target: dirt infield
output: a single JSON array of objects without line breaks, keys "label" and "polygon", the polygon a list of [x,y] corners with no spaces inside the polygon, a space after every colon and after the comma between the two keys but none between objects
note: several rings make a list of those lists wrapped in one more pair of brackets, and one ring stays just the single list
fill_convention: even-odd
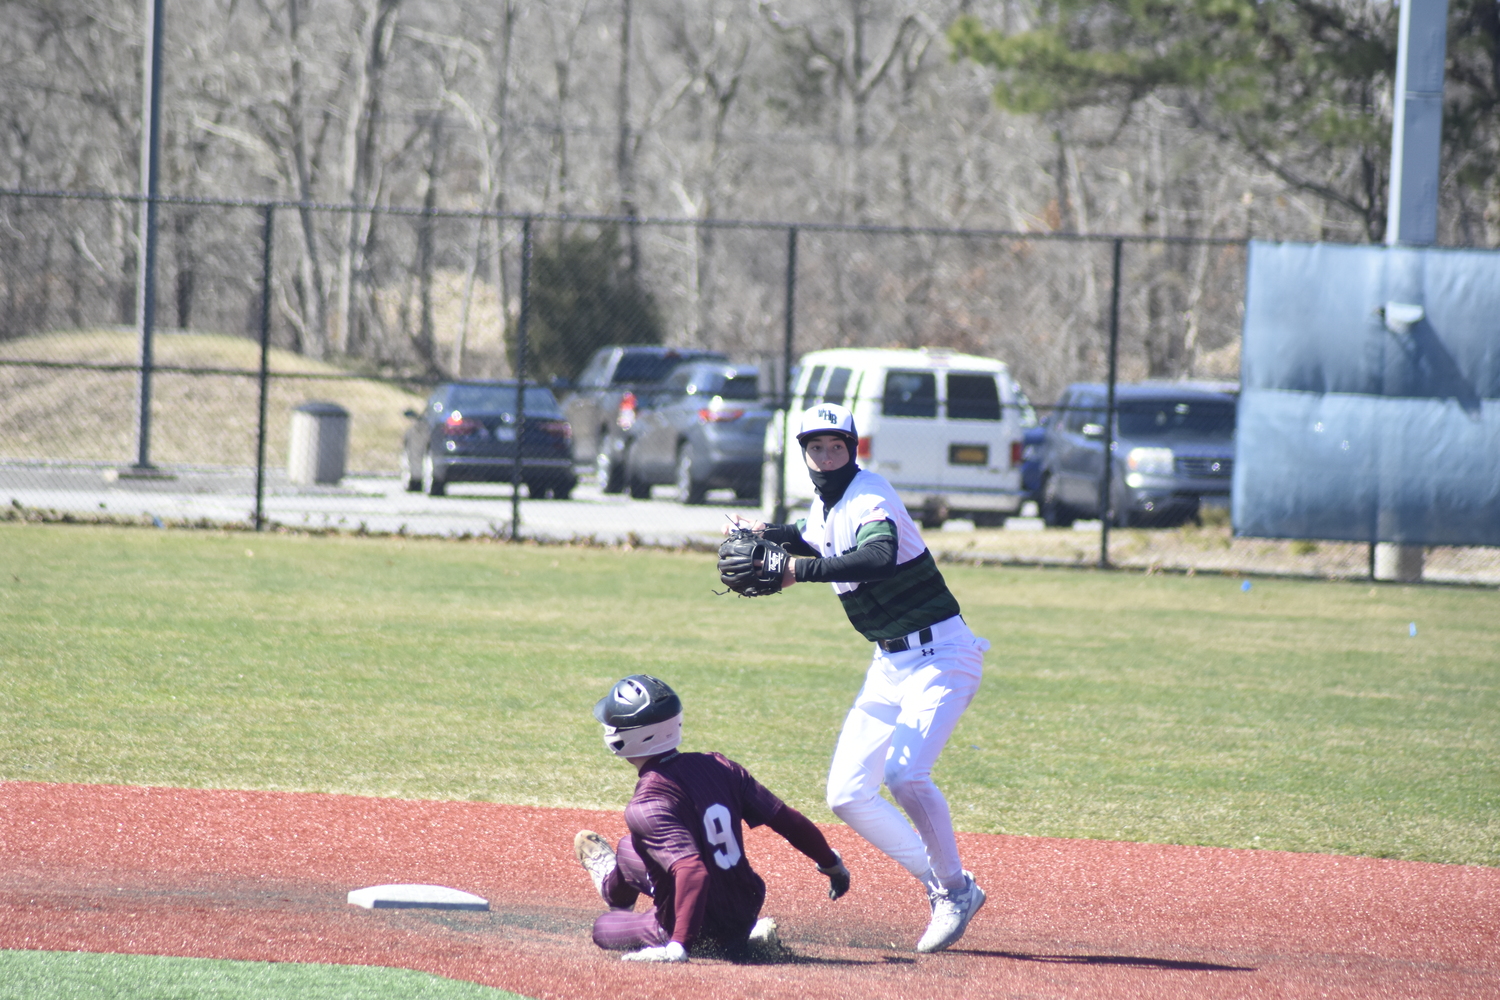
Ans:
[{"label": "dirt infield", "polygon": [[[1330,856],[960,834],[964,856],[990,894],[988,903],[957,950],[920,957],[910,951],[926,920],[926,905],[909,878],[841,826],[826,829],[854,873],[853,893],[831,904],[812,866],[773,834],[752,830],[747,848],[770,888],[765,912],[778,918],[789,951],[784,961],[747,966],[706,959],[671,967],[624,964],[590,944],[589,927],[600,901],[572,856],[572,835],[584,826],[615,836],[624,831],[617,813],[342,796],[10,782],[0,784],[0,948],[72,950],[260,960],[388,965],[478,982],[541,998],[913,998],[1069,997],[1082,998],[1491,998],[1500,996],[1500,870]],[[387,882],[432,882],[476,892],[491,900],[491,912],[367,911],[346,905],[348,890]]]}]

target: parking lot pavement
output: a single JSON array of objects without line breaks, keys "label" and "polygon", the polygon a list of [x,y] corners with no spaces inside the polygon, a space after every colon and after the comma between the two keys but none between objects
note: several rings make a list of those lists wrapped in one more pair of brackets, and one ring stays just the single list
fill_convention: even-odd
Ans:
[{"label": "parking lot pavement", "polygon": [[[133,478],[114,465],[0,462],[0,504],[92,515],[157,518],[164,522],[205,520],[230,526],[253,525],[255,504],[255,470],[246,468],[170,468],[171,478]],[[435,536],[508,535],[513,505],[509,485],[452,484],[443,498],[407,492],[396,475],[349,475],[336,486],[301,486],[288,482],[282,469],[268,469],[262,509],[267,522],[292,528],[353,530]],[[521,536],[546,540],[592,539],[607,544],[634,542],[652,545],[710,544],[720,537],[726,515],[757,516],[755,509],[733,501],[728,492],[704,505],[685,506],[675,501],[671,488],[661,487],[651,501],[603,494],[590,484],[580,484],[569,501],[521,499]]]}]

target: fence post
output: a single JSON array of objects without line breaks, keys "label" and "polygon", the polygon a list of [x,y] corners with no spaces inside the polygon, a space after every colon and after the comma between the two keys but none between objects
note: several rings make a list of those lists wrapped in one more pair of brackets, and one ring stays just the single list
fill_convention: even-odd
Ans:
[{"label": "fence post", "polygon": [[140,244],[137,315],[140,344],[140,367],[138,378],[137,458],[129,473],[148,478],[158,473],[150,461],[152,375],[154,366],[153,342],[156,305],[156,276],[159,125],[161,66],[161,46],[163,34],[162,0],[148,0],[146,7],[145,53],[141,158],[142,172],[142,195],[139,224]]},{"label": "fence post", "polygon": [[1109,505],[1113,467],[1114,433],[1113,428],[1115,419],[1121,271],[1123,239],[1115,238],[1113,242],[1112,276],[1108,365],[1107,400],[1104,441],[1103,466],[1100,485],[1101,534],[1099,568],[1109,568],[1109,537],[1112,512]]},{"label": "fence post", "polygon": [[267,203],[263,207],[263,232],[260,319],[260,351],[258,381],[258,412],[257,435],[255,531],[262,531],[264,526],[264,492],[268,390],[268,363],[270,332],[270,317],[272,293],[272,244],[274,228],[274,204]]},{"label": "fence post", "polygon": [[783,425],[782,440],[779,444],[782,452],[776,478],[776,500],[773,522],[780,523],[786,520],[787,513],[785,476],[788,459],[784,452],[787,429],[791,420],[792,371],[795,325],[795,300],[798,230],[795,225],[787,229],[787,264],[785,286],[785,312],[782,375],[782,385],[779,404],[783,414]]},{"label": "fence post", "polygon": [[522,454],[524,443],[524,395],[526,373],[530,278],[533,247],[532,218],[527,215],[523,220],[520,285],[520,310],[517,324],[516,351],[514,370],[517,387],[515,454],[512,475],[512,510],[510,539],[517,542],[520,537],[521,515]]}]

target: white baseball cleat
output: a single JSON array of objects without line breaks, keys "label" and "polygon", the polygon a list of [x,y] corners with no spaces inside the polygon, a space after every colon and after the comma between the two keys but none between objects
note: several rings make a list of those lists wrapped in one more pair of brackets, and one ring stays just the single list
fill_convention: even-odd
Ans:
[{"label": "white baseball cleat", "polygon": [[971,872],[964,870],[965,884],[963,890],[947,890],[940,887],[929,890],[932,913],[931,921],[916,947],[917,953],[933,953],[949,948],[963,936],[971,919],[983,905],[986,899],[985,893],[976,883]]},{"label": "white baseball cleat", "polygon": [[759,918],[750,933],[748,939],[751,944],[770,949],[777,949],[780,945],[777,924],[774,918],[768,917]]},{"label": "white baseball cleat", "polygon": [[605,879],[616,867],[616,858],[613,848],[603,836],[591,830],[583,830],[576,835],[574,843],[575,853],[579,861],[589,874],[597,890],[606,903],[610,901],[604,896],[603,883]]}]

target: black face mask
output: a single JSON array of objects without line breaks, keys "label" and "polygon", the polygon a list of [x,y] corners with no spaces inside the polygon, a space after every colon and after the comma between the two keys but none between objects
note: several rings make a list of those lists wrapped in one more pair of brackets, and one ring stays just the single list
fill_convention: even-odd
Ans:
[{"label": "black face mask", "polygon": [[831,471],[825,471],[809,468],[809,474],[818,494],[823,501],[825,512],[840,500],[852,480],[860,469],[852,456],[844,466]]}]

